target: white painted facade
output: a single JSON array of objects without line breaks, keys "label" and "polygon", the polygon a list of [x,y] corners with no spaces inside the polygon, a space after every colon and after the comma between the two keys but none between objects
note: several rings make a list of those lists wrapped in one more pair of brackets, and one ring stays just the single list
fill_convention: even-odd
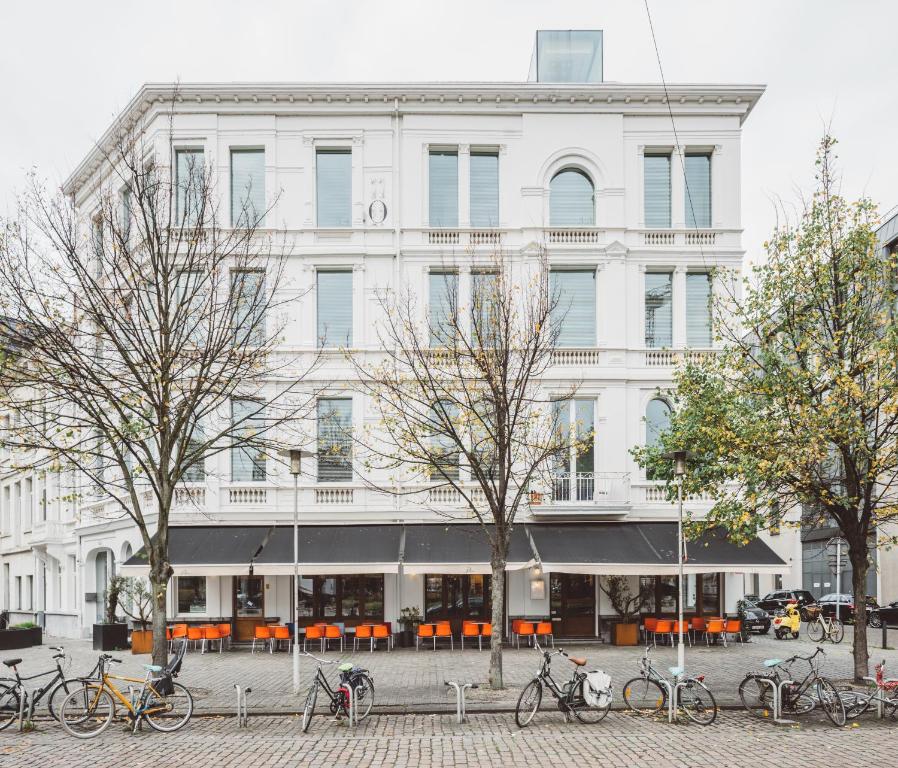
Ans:
[{"label": "white painted facade", "polygon": [[[676,520],[676,510],[631,458],[630,448],[645,441],[645,408],[658,391],[671,388],[674,359],[687,350],[686,275],[718,266],[739,270],[744,252],[741,237],[741,135],[745,120],[764,89],[753,86],[669,86],[669,101],[676,127],[675,138],[664,90],[658,85],[493,83],[303,85],[261,83],[244,85],[182,85],[173,106],[171,85],[144,86],[120,118],[124,122],[141,121],[161,158],[180,148],[201,148],[217,175],[223,213],[229,211],[230,161],[232,148],[264,148],[266,226],[283,231],[291,245],[286,283],[301,295],[289,315],[285,350],[312,358],[317,345],[316,270],[337,267],[352,269],[353,348],[376,351],[377,289],[404,283],[427,295],[428,270],[451,264],[458,272],[462,296],[472,268],[499,245],[513,269],[527,270],[536,244],[546,246],[551,265],[595,269],[595,346],[560,349],[544,384],[549,388],[580,380],[579,397],[594,402],[596,501],[546,503],[523,511],[521,520]],[[117,565],[142,546],[137,531],[124,517],[112,522],[105,502],[65,504],[50,492],[46,523],[42,517],[38,478],[10,472],[0,478],[0,602],[18,621],[45,610],[48,633],[70,635],[86,634],[97,615],[98,553],[109,553]],[[265,483],[232,483],[227,452],[206,463],[207,481],[182,489],[172,524],[289,525],[292,519],[292,479],[271,461]],[[439,521],[435,507],[452,503],[451,495],[420,505],[374,493],[362,482],[316,483],[313,473],[299,482],[302,523],[337,524]],[[351,149],[351,227],[316,227],[316,149]],[[559,227],[551,223],[549,185],[556,172],[575,167],[588,176],[595,189],[595,226]],[[458,228],[434,228],[428,220],[428,152],[434,147],[458,151]],[[499,222],[495,228],[473,229],[468,218],[470,153],[484,147],[498,151]],[[657,271],[672,272],[672,344],[665,349],[645,348],[645,275]],[[711,226],[688,229],[681,152],[703,151],[711,156]],[[643,157],[661,150],[671,152],[670,228],[645,228]],[[335,393],[352,397],[353,425],[359,428],[374,415],[361,394],[351,394],[351,372],[339,353],[333,353],[313,375]],[[396,621],[400,608],[424,604],[424,576],[385,574],[384,619]],[[98,156],[92,152],[65,185],[87,220],[95,207],[100,178]],[[508,587],[508,615],[549,615],[549,598],[532,600],[529,573],[511,572]],[[790,566],[782,575],[783,586],[801,585],[801,551],[797,533],[784,528],[780,536],[764,539]],[[206,611],[190,618],[231,616],[233,576],[209,575],[206,583]],[[290,576],[265,576],[266,614],[286,620],[291,615]],[[723,605],[730,611],[742,593],[773,588],[774,576],[727,575]],[[375,198],[386,204],[386,219],[376,223],[368,213]],[[34,585],[32,600],[18,599],[17,588],[30,577]],[[597,614],[608,614],[607,600],[596,585]],[[710,500],[687,500],[687,508],[700,514]],[[173,588],[169,616],[178,615]]]}]

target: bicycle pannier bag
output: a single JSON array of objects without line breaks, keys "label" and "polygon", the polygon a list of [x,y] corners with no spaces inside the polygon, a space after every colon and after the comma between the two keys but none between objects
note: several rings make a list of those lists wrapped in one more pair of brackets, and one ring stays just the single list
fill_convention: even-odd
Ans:
[{"label": "bicycle pannier bag", "polygon": [[600,670],[595,670],[586,673],[586,676],[583,687],[583,696],[588,706],[596,708],[605,708],[610,704],[612,695],[611,688],[611,679],[609,675]]}]

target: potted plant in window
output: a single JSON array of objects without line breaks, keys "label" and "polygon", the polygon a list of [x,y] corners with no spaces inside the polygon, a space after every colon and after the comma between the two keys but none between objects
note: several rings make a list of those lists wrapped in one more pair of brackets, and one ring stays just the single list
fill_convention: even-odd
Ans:
[{"label": "potted plant in window", "polygon": [[414,635],[418,626],[422,621],[422,615],[417,607],[406,607],[400,610],[399,623],[403,630],[399,633],[399,641],[400,647],[412,647],[414,644]]},{"label": "potted plant in window", "polygon": [[107,587],[104,605],[104,621],[93,624],[93,649],[103,651],[125,649],[128,645],[128,624],[116,620],[116,613],[119,607],[119,601],[124,581],[124,577],[113,577]]},{"label": "potted plant in window", "polygon": [[637,645],[639,632],[638,616],[648,599],[648,593],[644,590],[634,595],[631,590],[628,579],[623,576],[610,576],[605,579],[604,585],[600,580],[600,587],[603,593],[607,595],[612,606],[620,617],[620,621],[613,625],[613,641],[615,645]]},{"label": "potted plant in window", "polygon": [[123,580],[121,607],[124,614],[131,619],[135,626],[131,633],[131,654],[143,654],[152,652],[152,631],[147,629],[152,618],[152,595],[145,580],[141,578],[128,578]]}]

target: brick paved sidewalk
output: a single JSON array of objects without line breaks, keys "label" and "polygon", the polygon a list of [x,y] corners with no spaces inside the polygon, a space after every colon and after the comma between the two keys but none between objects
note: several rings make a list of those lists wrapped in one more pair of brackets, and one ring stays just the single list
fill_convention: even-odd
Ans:
[{"label": "brick paved sidewalk", "polygon": [[314,719],[310,733],[302,735],[297,717],[251,717],[249,728],[238,731],[234,717],[195,718],[185,729],[172,735],[146,731],[133,736],[114,725],[93,741],[80,741],[66,735],[56,724],[43,723],[32,733],[0,732],[0,767],[5,768],[80,768],[186,766],[250,766],[257,768],[296,766],[361,766],[425,768],[453,766],[589,766],[643,768],[715,768],[798,760],[848,768],[895,764],[895,725],[866,718],[857,726],[837,729],[811,717],[799,727],[784,729],[741,712],[723,712],[713,726],[680,725],[613,712],[598,725],[565,724],[558,712],[541,713],[528,729],[518,730],[509,714],[472,715],[469,722],[458,726],[452,717],[427,715],[371,716],[354,730],[323,717]]},{"label": "brick paved sidewalk", "polygon": [[[376,686],[376,708],[407,712],[454,711],[454,694],[444,686],[445,679],[486,683],[489,657],[488,651],[460,650],[417,651],[401,649],[393,651],[347,653],[344,658],[370,669]],[[292,695],[292,665],[288,653],[251,652],[237,648],[220,654],[189,651],[179,680],[194,692],[198,713],[234,712],[235,702],[234,683],[253,687],[247,703],[252,711],[272,713],[297,712],[304,698]],[[702,643],[687,650],[687,670],[704,675],[720,705],[738,705],[737,684],[748,671],[761,669],[764,658],[813,653],[814,645],[804,639],[777,641],[769,634],[744,645],[731,643],[728,647],[707,647]],[[534,675],[540,660],[532,649],[507,649],[504,654],[506,691],[492,691],[485,687],[469,693],[469,710],[513,709],[522,686]],[[589,668],[602,668],[612,676],[617,706],[622,704],[620,693],[624,682],[637,674],[637,662],[642,652],[642,647],[617,648],[605,645],[565,645],[566,649],[589,659]],[[43,647],[4,652],[0,657],[21,656],[24,660],[20,670],[23,675],[50,668],[50,645],[63,644],[72,657],[71,676],[88,673],[97,658],[88,641],[58,640],[46,639]],[[826,644],[827,658],[823,673],[836,680],[846,680],[852,672],[850,627],[841,645]],[[142,677],[141,664],[149,662],[149,656],[133,656],[126,652],[115,654],[125,661],[113,671]],[[676,661],[675,649],[658,647],[651,652],[658,669],[664,672]],[[890,673],[898,676],[898,652],[871,649],[871,664],[885,656]],[[306,690],[315,668],[310,659],[302,658],[302,691]],[[552,663],[558,679],[566,679],[570,673],[570,664],[561,658]],[[338,652],[327,652],[326,659],[343,659]]]}]

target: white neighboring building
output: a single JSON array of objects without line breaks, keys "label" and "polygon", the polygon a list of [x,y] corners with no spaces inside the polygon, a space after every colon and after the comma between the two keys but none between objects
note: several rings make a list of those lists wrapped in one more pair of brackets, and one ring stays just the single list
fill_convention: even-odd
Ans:
[{"label": "white neighboring building", "polygon": [[[172,105],[173,84],[145,84],[109,130],[140,118],[160,157],[196,151],[217,174],[226,212],[232,171],[239,161],[272,206],[266,224],[285,230],[292,245],[287,278],[299,289],[309,289],[290,318],[288,348],[312,357],[324,328],[357,350],[376,349],[374,289],[402,282],[427,297],[433,273],[448,266],[458,274],[460,295],[469,289],[472,269],[499,245],[512,264],[526,265],[536,244],[545,244],[558,286],[572,306],[546,387],[582,381],[570,418],[595,425],[595,449],[557,483],[554,496],[522,512],[507,587],[507,616],[553,617],[558,635],[589,637],[605,631],[613,612],[599,588],[601,574],[622,573],[652,584],[656,614],[675,615],[675,507],[663,501],[659,484],[647,478],[628,453],[664,421],[666,405],[656,392],[671,388],[674,361],[682,354],[713,354],[708,318],[709,270],[741,266],[741,131],[764,87],[747,85],[655,85],[599,82],[592,69],[572,76],[584,82],[302,84],[298,83],[182,84]],[[456,503],[450,491],[417,505],[371,492],[351,464],[305,468],[299,494],[303,534],[301,614],[310,621],[397,620],[401,607],[417,606],[430,618],[487,616],[489,565],[480,539],[450,526],[434,510]],[[240,462],[224,453],[206,465],[206,479],[179,490],[182,505],[173,517],[171,618],[234,621],[236,635],[246,637],[264,619],[292,617],[292,481],[270,464]],[[101,610],[105,580],[142,545],[128,519],[109,522],[102,500],[74,510],[54,499],[44,523],[41,480],[10,473],[0,478],[0,550],[2,603],[19,621],[42,609],[50,633],[86,634]],[[797,531],[783,533],[740,551],[720,541],[692,549],[685,612],[710,615],[732,610],[741,594],[801,585],[801,547]],[[351,370],[335,351],[315,373],[339,402],[328,405],[358,428],[372,413],[361,396],[351,394]],[[97,205],[99,153],[86,156],[64,187],[88,219]],[[249,560],[273,520],[280,526],[249,574]],[[686,507],[700,514],[709,499],[689,499]]]}]

